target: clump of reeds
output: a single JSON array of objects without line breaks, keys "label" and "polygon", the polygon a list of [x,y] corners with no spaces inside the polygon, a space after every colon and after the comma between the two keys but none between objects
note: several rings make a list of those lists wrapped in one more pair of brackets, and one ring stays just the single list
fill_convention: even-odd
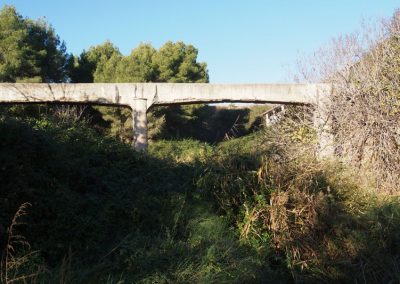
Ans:
[{"label": "clump of reeds", "polygon": [[28,281],[34,282],[34,279],[40,274],[41,267],[31,262],[37,255],[37,251],[30,251],[30,245],[24,236],[18,233],[18,227],[22,226],[26,223],[22,222],[23,217],[27,215],[27,209],[32,205],[26,202],[21,204],[14,215],[8,228],[6,242],[1,261],[0,278],[1,282],[6,284],[13,283],[25,283]]}]

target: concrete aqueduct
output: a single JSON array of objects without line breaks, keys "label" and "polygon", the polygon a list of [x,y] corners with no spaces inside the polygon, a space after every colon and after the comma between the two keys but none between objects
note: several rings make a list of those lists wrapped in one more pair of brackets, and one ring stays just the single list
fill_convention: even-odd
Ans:
[{"label": "concrete aqueduct", "polygon": [[283,104],[311,104],[316,106],[316,113],[314,122],[319,134],[320,150],[322,155],[328,155],[332,146],[329,135],[325,134],[326,125],[325,104],[332,91],[332,86],[327,84],[210,84],[188,83],[89,83],[85,84],[59,83],[0,83],[0,103],[4,104],[53,103],[64,103],[127,106],[132,108],[134,141],[133,145],[136,150],[143,151],[147,150],[147,110],[154,105],[187,104],[203,103],[236,102]]}]

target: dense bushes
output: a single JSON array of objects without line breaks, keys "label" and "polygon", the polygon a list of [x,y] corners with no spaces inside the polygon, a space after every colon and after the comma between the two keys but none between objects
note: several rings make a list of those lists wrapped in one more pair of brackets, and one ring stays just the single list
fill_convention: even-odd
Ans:
[{"label": "dense bushes", "polygon": [[315,82],[327,82],[333,84],[334,89],[328,109],[331,127],[338,153],[349,163],[367,176],[367,183],[373,184],[378,191],[399,191],[400,165],[400,72],[400,11],[397,11],[392,18],[373,25],[364,25],[361,30],[350,34],[337,37],[317,52],[310,58],[306,58],[300,68],[300,81]]},{"label": "dense bushes", "polygon": [[[104,138],[83,124],[57,123],[48,119],[34,119],[27,121],[2,117],[0,121],[1,144],[0,153],[0,182],[2,186],[0,195],[1,247],[7,240],[6,231],[14,214],[22,203],[28,202],[32,205],[26,208],[27,215],[18,220],[25,225],[16,226],[14,235],[24,236],[31,247],[15,245],[16,259],[21,259],[29,251],[35,253],[8,275],[29,275],[30,267],[40,274],[34,277],[38,281],[61,281],[61,277],[67,282],[115,282],[122,280],[147,283],[160,282],[231,282],[239,279],[243,282],[257,282],[265,274],[272,278],[275,273],[267,269],[268,265],[255,256],[252,248],[239,244],[236,233],[230,229],[229,224],[223,216],[216,214],[209,202],[199,197],[193,186],[193,179],[201,169],[200,164],[211,149],[196,142],[187,141],[170,143],[172,153],[163,158],[152,158],[168,151],[169,146],[167,142],[152,146],[154,153],[150,156],[139,155],[123,144],[112,139]],[[186,159],[189,147],[199,148],[193,155],[196,159]],[[175,160],[181,150],[182,157]]]},{"label": "dense bushes", "polygon": [[246,282],[260,283],[268,279],[275,282],[349,282],[366,280],[371,283],[398,281],[400,232],[400,202],[398,197],[372,194],[358,186],[346,168],[338,162],[317,160],[312,147],[303,147],[311,141],[283,133],[279,135],[271,129],[238,139],[229,140],[215,147],[191,140],[155,142],[151,145],[149,155],[139,155],[123,144],[101,136],[83,124],[62,123],[40,118],[29,120],[0,118],[1,145],[0,157],[1,207],[1,244],[7,241],[6,231],[14,214],[22,203],[28,202],[32,205],[25,209],[27,215],[20,218],[25,225],[16,225],[14,234],[25,236],[32,248],[15,245],[17,261],[28,252],[35,252],[10,275],[27,275],[31,272],[41,272],[34,279],[41,281],[90,282],[107,281],[112,283],[122,281],[146,283],[187,282],[219,283]]},{"label": "dense bushes", "polygon": [[[400,236],[398,228],[400,224],[400,199],[396,196],[377,195],[368,190],[357,185],[357,177],[337,161],[318,160],[308,140],[291,135],[284,137],[287,124],[276,128],[272,137],[270,131],[251,140],[251,147],[244,147],[245,151],[237,150],[239,145],[247,145],[238,140],[219,146],[218,154],[208,162],[208,169],[198,182],[204,194],[216,202],[216,208],[223,211],[239,233],[242,242],[255,248],[259,254],[275,259],[273,262],[289,268],[295,282],[317,283],[324,282],[330,283],[334,282],[347,283],[366,281],[370,283],[399,282],[398,270],[400,266]],[[286,140],[284,149],[281,148],[282,140]],[[289,146],[287,139],[292,141]],[[300,129],[305,126],[297,125]]]}]

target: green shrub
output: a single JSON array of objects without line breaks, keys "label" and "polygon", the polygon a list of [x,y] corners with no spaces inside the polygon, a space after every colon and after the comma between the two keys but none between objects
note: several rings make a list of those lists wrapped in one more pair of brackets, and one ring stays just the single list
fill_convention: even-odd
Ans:
[{"label": "green shrub", "polygon": [[374,283],[399,281],[398,272],[400,262],[398,246],[400,239],[398,228],[400,221],[400,200],[397,196],[387,197],[375,194],[358,186],[350,172],[339,161],[319,160],[311,150],[315,147],[303,146],[303,141],[292,141],[291,145],[278,143],[286,138],[279,137],[275,140],[270,140],[271,134],[266,131],[262,144],[253,139],[252,148],[245,139],[230,141],[219,146],[220,151],[207,162],[208,168],[198,181],[198,186],[205,196],[215,201],[215,207],[224,212],[239,234],[242,242],[252,247],[261,255],[290,270],[295,282],[320,283],[365,281]]},{"label": "green shrub", "polygon": [[[31,251],[37,252],[27,263],[27,270],[20,269],[21,273],[35,267],[40,274],[34,277],[40,282],[89,283],[155,283],[259,283],[270,281],[274,283],[303,282],[398,282],[400,235],[400,202],[398,196],[377,194],[362,188],[354,181],[356,177],[339,161],[318,160],[309,141],[291,140],[290,131],[286,129],[285,136],[278,136],[270,129],[237,139],[232,139],[213,147],[194,140],[152,142],[147,155],[136,153],[129,146],[102,136],[82,122],[71,123],[42,118],[29,119],[23,118],[13,119],[3,116],[0,120],[0,183],[2,187],[0,194],[0,239],[2,246],[6,241],[6,232],[17,209],[24,202],[32,203],[18,232],[31,246]],[[20,256],[30,252],[22,250]]]},{"label": "green shrub", "polygon": [[137,154],[130,147],[112,139],[103,137],[83,123],[59,123],[50,119],[12,119],[3,116],[0,120],[1,145],[0,150],[0,181],[2,188],[0,193],[1,247],[5,242],[6,230],[18,206],[25,201],[31,203],[20,232],[30,244],[32,251],[37,251],[41,266],[46,268],[37,278],[39,282],[97,283],[125,281],[143,283],[155,281],[211,283],[232,282],[242,278],[244,282],[256,282],[266,272],[261,268],[266,265],[253,255],[252,249],[239,243],[225,218],[219,216],[212,206],[197,195],[193,182],[196,173],[201,172],[201,164],[211,150],[210,146],[194,141],[184,141],[171,149],[172,143],[161,142],[152,146],[150,155]]}]

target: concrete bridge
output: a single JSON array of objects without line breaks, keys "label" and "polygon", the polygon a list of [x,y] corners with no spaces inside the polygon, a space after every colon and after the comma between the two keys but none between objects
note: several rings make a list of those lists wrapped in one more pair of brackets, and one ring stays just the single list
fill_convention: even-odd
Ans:
[{"label": "concrete bridge", "polygon": [[89,83],[85,84],[59,83],[0,83],[0,103],[12,104],[43,103],[63,103],[124,106],[132,108],[134,141],[133,146],[140,151],[145,151],[147,147],[147,120],[146,113],[149,108],[154,105],[188,104],[203,103],[236,102],[305,105],[311,104],[316,106],[317,112],[314,121],[319,132],[321,148],[327,148],[329,138],[321,132],[326,122],[324,106],[332,91],[332,86],[327,84],[210,84],[188,83]]}]

